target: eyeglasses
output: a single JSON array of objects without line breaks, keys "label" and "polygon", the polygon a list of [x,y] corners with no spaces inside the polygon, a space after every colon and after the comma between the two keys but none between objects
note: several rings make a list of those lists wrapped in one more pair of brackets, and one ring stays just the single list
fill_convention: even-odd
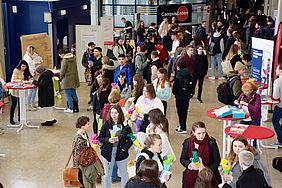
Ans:
[{"label": "eyeglasses", "polygon": [[203,48],[198,48],[198,50],[203,50]]}]

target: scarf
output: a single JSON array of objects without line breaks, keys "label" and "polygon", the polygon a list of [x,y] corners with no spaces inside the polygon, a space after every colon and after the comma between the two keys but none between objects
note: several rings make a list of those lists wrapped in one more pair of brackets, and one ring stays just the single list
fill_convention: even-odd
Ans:
[{"label": "scarf", "polygon": [[256,94],[255,90],[249,97],[244,94],[241,100],[249,104],[250,103],[254,100]]},{"label": "scarf", "polygon": [[[188,157],[191,158],[192,158],[192,151],[196,149],[195,147],[195,143],[199,145],[198,150],[198,156],[201,157],[203,165],[206,166],[207,166],[210,164],[211,152],[209,144],[210,140],[210,138],[207,133],[205,137],[202,141],[197,140],[195,136],[191,136],[188,142]],[[195,183],[198,176],[199,171],[187,169],[185,173],[185,188],[194,188]]]}]

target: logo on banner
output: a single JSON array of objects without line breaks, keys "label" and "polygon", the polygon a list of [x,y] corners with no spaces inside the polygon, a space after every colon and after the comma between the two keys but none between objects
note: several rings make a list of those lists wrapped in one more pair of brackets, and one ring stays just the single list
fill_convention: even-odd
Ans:
[{"label": "logo on banner", "polygon": [[180,6],[177,11],[177,19],[182,22],[186,20],[188,18],[188,14],[189,14],[188,10],[186,6]]}]

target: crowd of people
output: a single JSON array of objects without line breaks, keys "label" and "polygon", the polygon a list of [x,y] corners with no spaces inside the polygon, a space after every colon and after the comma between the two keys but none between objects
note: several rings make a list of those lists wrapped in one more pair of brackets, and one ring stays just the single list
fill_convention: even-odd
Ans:
[{"label": "crowd of people", "polygon": [[[85,167],[80,166],[80,180],[85,188],[95,188],[98,175],[104,175],[103,182],[103,187],[110,188],[113,182],[121,181],[121,187],[131,188],[142,187],[166,187],[166,182],[170,181],[171,176],[166,161],[170,157],[170,165],[177,160],[169,141],[169,124],[166,116],[168,108],[168,102],[172,95],[175,95],[178,119],[177,134],[188,134],[187,121],[190,100],[194,95],[198,84],[198,92],[196,96],[199,103],[203,103],[202,93],[204,80],[208,73],[208,56],[211,57],[211,79],[230,80],[234,104],[243,109],[250,117],[241,121],[242,124],[260,125],[261,113],[261,98],[257,92],[258,88],[252,80],[242,84],[241,78],[249,64],[250,56],[251,36],[263,38],[273,38],[273,20],[263,15],[260,8],[256,14],[251,14],[249,8],[242,14],[231,14],[229,25],[221,17],[211,24],[210,30],[205,29],[207,22],[203,21],[193,36],[189,26],[183,33],[175,17],[170,24],[166,16],[158,29],[156,23],[151,23],[147,30],[143,21],[139,21],[136,31],[137,35],[136,45],[131,47],[131,40],[134,29],[132,24],[123,17],[127,39],[117,38],[112,48],[107,49],[107,55],[103,56],[102,47],[98,47],[94,42],[89,42],[88,47],[84,53],[81,62],[85,69],[85,79],[90,87],[89,109],[93,111],[94,120],[92,125],[93,133],[97,136],[100,146],[100,154],[105,171],[96,168],[95,163]],[[205,122],[197,121],[192,124],[192,131],[188,138],[184,140],[180,161],[185,169],[182,180],[182,188],[203,187],[247,187],[264,187],[271,184],[270,177],[261,160],[255,144],[251,146],[244,137],[238,137],[232,140],[229,157],[229,161],[231,168],[229,173],[224,173],[220,166],[221,158],[216,140],[207,133]],[[35,47],[29,46],[25,55],[13,72],[11,82],[17,82],[24,81],[38,86],[38,104],[47,116],[41,126],[52,126],[58,121],[53,118],[52,109],[54,105],[53,73],[39,64],[43,61],[35,52]],[[79,101],[76,90],[80,86],[78,75],[76,55],[60,49],[59,55],[62,59],[60,70],[61,89],[65,92],[67,107],[63,112],[70,113],[79,112]],[[88,134],[91,130],[90,117],[82,116],[77,119],[76,125],[77,131],[73,141],[73,160],[74,166],[79,166],[77,161],[81,149],[92,146]],[[130,148],[137,139],[141,147],[134,145],[136,152],[136,175],[129,179],[127,169]],[[278,144],[282,145],[281,124],[281,102],[274,108],[273,125],[278,137]],[[274,92],[273,97],[277,99],[282,98],[281,89],[282,65],[280,64],[276,71],[279,77],[274,83]],[[12,102],[10,113],[10,123],[15,125],[14,112],[19,99],[17,90],[10,90]],[[32,89],[28,92],[27,103],[30,109],[34,108],[33,103],[37,89]],[[132,139],[131,135],[136,135],[136,140]],[[216,77],[216,68],[218,73]]]}]

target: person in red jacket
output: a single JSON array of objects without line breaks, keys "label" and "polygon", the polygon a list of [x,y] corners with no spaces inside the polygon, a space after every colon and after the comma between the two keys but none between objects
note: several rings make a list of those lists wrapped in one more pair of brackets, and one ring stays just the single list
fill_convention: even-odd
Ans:
[{"label": "person in red jacket", "polygon": [[179,62],[185,62],[189,74],[193,75],[193,72],[195,64],[193,57],[194,52],[194,48],[190,45],[187,45],[186,49],[186,53],[179,58],[176,63],[176,66],[174,67],[174,71],[177,72],[177,67]]}]

